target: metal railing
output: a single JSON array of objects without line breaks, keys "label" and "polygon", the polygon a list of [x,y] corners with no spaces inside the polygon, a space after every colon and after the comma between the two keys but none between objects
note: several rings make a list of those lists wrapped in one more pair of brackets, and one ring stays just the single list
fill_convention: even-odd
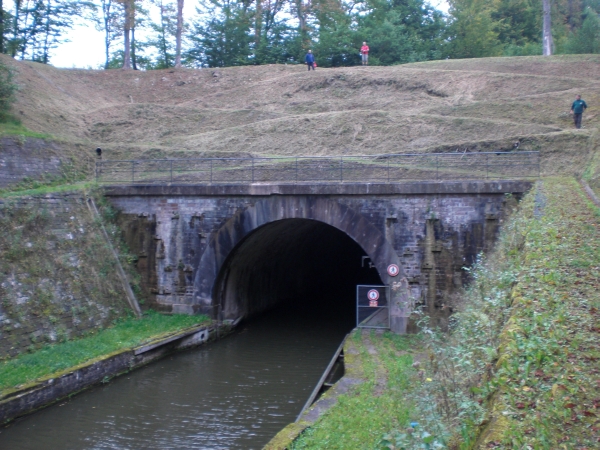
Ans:
[{"label": "metal railing", "polygon": [[390,287],[386,285],[381,286],[377,285],[357,285],[356,290],[356,312],[357,328],[379,328],[390,329]]},{"label": "metal railing", "polygon": [[99,183],[154,184],[213,184],[286,183],[290,184],[309,183],[341,183],[364,182],[392,183],[404,181],[429,180],[435,181],[454,180],[480,180],[538,178],[540,174],[540,152],[526,151],[509,152],[447,153],[396,154],[384,155],[325,157],[300,156],[296,157],[218,158],[167,159],[157,160],[109,160],[96,162],[96,178]]}]

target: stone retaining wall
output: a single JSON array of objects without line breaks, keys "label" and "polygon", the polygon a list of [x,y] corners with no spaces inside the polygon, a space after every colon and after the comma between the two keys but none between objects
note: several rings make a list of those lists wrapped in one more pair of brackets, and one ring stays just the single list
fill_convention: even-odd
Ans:
[{"label": "stone retaining wall", "polygon": [[102,328],[110,324],[117,318],[125,316],[129,310],[123,286],[114,268],[115,262],[105,239],[86,204],[86,198],[82,192],[23,197],[13,200],[0,200],[0,359],[14,356],[47,344],[77,337],[93,329]]},{"label": "stone retaining wall", "polygon": [[0,188],[16,184],[26,179],[40,180],[42,179],[49,180],[61,177],[63,174],[63,162],[60,156],[60,145],[56,143],[36,138],[4,137],[0,139]]},{"label": "stone retaining wall", "polygon": [[[167,337],[148,345],[133,349],[127,349],[81,365],[54,376],[10,392],[0,399],[0,424],[5,423],[11,420],[57,402],[66,397],[100,383],[105,382],[111,378],[149,363],[177,350],[193,347],[215,339],[218,335],[216,326],[209,327],[203,326],[193,329],[189,329]],[[220,332],[224,333],[228,331],[229,327],[224,327]]]}]

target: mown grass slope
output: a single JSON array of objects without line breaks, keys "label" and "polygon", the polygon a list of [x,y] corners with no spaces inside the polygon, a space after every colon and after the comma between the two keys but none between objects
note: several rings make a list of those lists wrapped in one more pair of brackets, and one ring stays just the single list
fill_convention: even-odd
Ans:
[{"label": "mown grass slope", "polygon": [[489,402],[489,410],[476,446],[483,448],[597,448],[600,440],[600,210],[591,203],[574,180],[550,179],[540,185],[536,205],[538,218],[533,218],[527,234],[516,286],[512,293],[511,316],[501,334],[494,374],[486,381],[493,389]]},{"label": "mown grass slope", "polygon": [[[218,69],[147,71],[101,71],[57,69],[39,64],[18,62],[5,58],[17,73],[16,80],[20,87],[13,113],[32,131],[86,144],[91,151],[99,145],[108,159],[170,156],[185,157],[215,155],[327,155],[511,149],[517,140],[521,150],[541,150],[544,154],[544,173],[581,172],[596,148],[594,133],[600,122],[595,106],[600,104],[599,57],[594,54],[550,57],[521,57],[429,62],[387,67],[321,69],[308,73],[303,66],[275,65]],[[574,131],[569,113],[570,105],[576,93],[581,93],[591,107],[584,117],[584,130]]]}]

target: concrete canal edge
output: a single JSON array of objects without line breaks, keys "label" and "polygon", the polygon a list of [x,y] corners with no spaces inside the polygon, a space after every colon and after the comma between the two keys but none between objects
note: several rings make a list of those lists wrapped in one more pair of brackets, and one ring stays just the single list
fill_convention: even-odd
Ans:
[{"label": "concrete canal edge", "polygon": [[354,387],[366,381],[366,379],[363,374],[363,366],[362,361],[358,352],[350,342],[351,332],[345,339],[343,344],[344,356],[344,376],[340,379],[309,408],[307,408],[295,422],[288,425],[284,428],[263,447],[263,450],[284,450],[289,449],[294,440],[306,429],[311,426],[324,414],[337,403],[339,396],[345,394]]},{"label": "concrete canal edge", "polygon": [[176,351],[191,348],[217,339],[230,332],[233,327],[229,324],[221,325],[203,325],[190,328],[147,342],[140,346],[117,351],[86,362],[82,364],[11,390],[6,390],[0,398],[0,424],[4,424],[14,419],[31,413],[92,387],[166,356]]}]

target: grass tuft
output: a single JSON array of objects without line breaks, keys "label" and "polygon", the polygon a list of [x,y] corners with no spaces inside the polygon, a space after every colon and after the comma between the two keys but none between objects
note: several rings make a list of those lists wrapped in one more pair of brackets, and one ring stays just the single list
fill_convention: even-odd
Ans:
[{"label": "grass tuft", "polygon": [[141,319],[130,318],[119,321],[112,327],[91,334],[83,338],[47,346],[33,353],[21,355],[13,359],[0,362],[0,392],[12,389],[39,379],[48,377],[97,358],[111,354],[115,352],[139,346],[162,335],[168,334],[194,326],[203,324],[207,324],[211,321],[205,316],[176,315],[167,316],[150,311]]},{"label": "grass tuft", "polygon": [[304,431],[294,442],[291,448],[295,450],[314,448],[340,449],[359,448],[378,448],[383,435],[393,427],[408,427],[413,403],[407,400],[406,393],[410,391],[409,379],[412,372],[413,354],[419,347],[419,340],[414,336],[400,336],[389,333],[379,336],[374,333],[358,330],[347,341],[346,353],[357,367],[357,371],[366,380],[348,393],[339,396],[337,403],[312,426]]}]

